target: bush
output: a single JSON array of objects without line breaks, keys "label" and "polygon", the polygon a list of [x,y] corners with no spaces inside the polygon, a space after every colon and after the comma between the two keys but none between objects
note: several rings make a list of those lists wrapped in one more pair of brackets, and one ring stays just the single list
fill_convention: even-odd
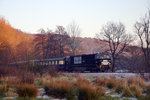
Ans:
[{"label": "bush", "polygon": [[107,88],[111,89],[115,87],[115,84],[112,82],[108,82],[107,84]]},{"label": "bush", "polygon": [[119,85],[118,87],[117,85],[115,92],[119,93],[118,94],[122,93],[123,90],[123,86]]},{"label": "bush", "polygon": [[83,83],[90,84],[90,80],[87,79],[81,76],[78,76],[77,78],[77,82],[82,84]]},{"label": "bush", "polygon": [[77,97],[77,93],[78,94],[76,89],[75,88],[71,90],[66,94],[66,99],[69,100],[76,100],[75,97],[76,95]]},{"label": "bush", "polygon": [[0,67],[0,76],[16,76],[18,74],[20,70],[19,69],[15,67],[1,66]]},{"label": "bush", "polygon": [[104,96],[104,90],[103,92],[102,88],[97,88],[94,86],[89,84],[83,83],[84,84],[80,85],[79,89],[78,92],[79,90],[78,99],[81,100],[98,100]]},{"label": "bush", "polygon": [[45,87],[46,94],[57,98],[62,98],[66,97],[68,93],[72,90],[72,86],[71,83],[70,83],[66,80],[58,80],[60,81],[56,80],[58,81],[54,80],[56,81],[51,81],[50,84],[45,86],[44,89]]},{"label": "bush", "polygon": [[5,96],[6,92],[8,91],[9,87],[8,85],[0,85],[0,96]]},{"label": "bush", "polygon": [[99,86],[105,86],[107,82],[107,81],[101,78],[96,78],[94,81],[95,84]]},{"label": "bush", "polygon": [[111,89],[115,88],[120,84],[119,81],[111,77],[105,77],[103,78],[98,78],[95,80],[93,81],[95,82],[97,86],[107,86],[107,88]]},{"label": "bush", "polygon": [[142,96],[142,90],[139,86],[134,84],[134,85],[129,86],[129,87],[133,93],[135,95],[133,96],[140,97]]},{"label": "bush", "polygon": [[20,79],[22,84],[33,84],[34,82],[34,75],[32,73],[28,72],[23,72],[23,74],[22,72],[20,76],[18,76]]},{"label": "bush", "polygon": [[143,79],[139,77],[135,78],[130,78],[127,80],[129,85],[135,84],[141,87],[141,88],[145,88],[146,84],[144,80],[145,79]]},{"label": "bush", "polygon": [[124,87],[123,93],[122,96],[127,97],[133,97],[134,96],[132,92],[129,87]]},{"label": "bush", "polygon": [[150,100],[150,96],[148,95],[149,96],[144,96],[137,99],[139,100]]},{"label": "bush", "polygon": [[21,97],[25,98],[28,97],[26,98],[36,97],[38,92],[38,90],[34,85],[28,84],[21,84],[23,85],[19,85],[16,89],[16,91],[20,98]]},{"label": "bush", "polygon": [[150,86],[149,84],[146,88],[147,90],[147,94],[150,95]]}]

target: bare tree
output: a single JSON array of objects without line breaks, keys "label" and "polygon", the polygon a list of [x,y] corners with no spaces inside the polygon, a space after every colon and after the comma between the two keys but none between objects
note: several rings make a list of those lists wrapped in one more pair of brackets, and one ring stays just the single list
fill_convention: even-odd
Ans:
[{"label": "bare tree", "polygon": [[139,22],[138,20],[134,26],[135,26],[136,33],[138,36],[140,40],[140,45],[143,53],[144,59],[144,63],[145,63],[144,67],[145,71],[149,71],[150,73],[150,60],[149,62],[150,58],[150,10],[147,11],[149,12],[145,14],[145,18],[144,16]]},{"label": "bare tree", "polygon": [[67,30],[68,35],[71,37],[70,43],[70,47],[72,50],[72,54],[75,55],[77,50],[80,48],[80,44],[81,42],[78,37],[81,35],[81,30],[79,26],[80,25],[78,25],[73,21],[68,25]]},{"label": "bare tree", "polygon": [[128,70],[129,68],[130,72],[136,72],[140,73],[143,69],[141,66],[143,61],[142,52],[140,48],[141,47],[135,46],[127,46],[125,50],[123,50],[129,53],[130,53],[130,57],[127,57],[126,61],[123,62],[127,63],[124,65],[128,65]]},{"label": "bare tree", "polygon": [[40,34],[37,34],[35,40],[34,38],[35,46],[35,55],[37,56],[38,54],[39,58],[41,55],[43,60],[46,56],[45,49],[46,42],[45,44],[46,40],[46,33],[44,29],[40,29],[39,32],[40,30]]},{"label": "bare tree", "polygon": [[64,57],[65,56],[64,51],[64,47],[68,44],[69,38],[69,37],[64,27],[62,26],[57,26],[56,29],[55,33],[59,34],[58,38],[59,52],[59,57]]},{"label": "bare tree", "polygon": [[118,56],[122,54],[127,45],[131,42],[131,36],[127,34],[126,35],[125,26],[120,22],[121,23],[116,23],[110,22],[108,23],[103,27],[101,32],[97,34],[97,36],[100,40],[101,39],[102,35],[104,39],[108,41],[109,46],[109,50],[111,54],[112,58],[112,71],[114,71],[116,62]]}]

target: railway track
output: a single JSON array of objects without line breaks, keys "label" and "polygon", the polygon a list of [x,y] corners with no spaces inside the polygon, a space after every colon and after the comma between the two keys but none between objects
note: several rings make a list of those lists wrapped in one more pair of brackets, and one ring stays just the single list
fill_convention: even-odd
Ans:
[{"label": "railway track", "polygon": [[[118,77],[123,77],[128,78],[141,76],[141,74],[135,73],[69,73],[67,74],[75,75],[88,76],[93,76],[98,77],[105,76]],[[148,74],[146,73],[145,73],[144,76]],[[150,74],[149,73],[149,75],[150,75]]]}]

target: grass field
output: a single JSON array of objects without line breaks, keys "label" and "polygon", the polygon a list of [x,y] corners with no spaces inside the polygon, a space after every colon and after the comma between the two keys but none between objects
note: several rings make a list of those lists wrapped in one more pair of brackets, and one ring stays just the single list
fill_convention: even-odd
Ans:
[{"label": "grass field", "polygon": [[74,75],[64,74],[61,73],[56,76],[53,76],[53,77],[48,74],[42,75],[43,76],[38,76],[27,74],[29,76],[20,77],[22,78],[15,76],[10,76],[0,77],[0,98],[13,97],[17,97],[16,100],[47,100],[45,99],[38,99],[39,93],[39,89],[42,89],[46,92],[42,95],[46,95],[52,98],[64,99],[71,100],[121,100],[130,100],[130,98],[135,98],[141,100],[149,100],[150,98],[149,93],[150,95],[150,85],[146,86],[145,80],[140,77],[129,78],[125,78],[105,77],[104,76],[98,77],[89,76],[87,77],[78,75]]}]

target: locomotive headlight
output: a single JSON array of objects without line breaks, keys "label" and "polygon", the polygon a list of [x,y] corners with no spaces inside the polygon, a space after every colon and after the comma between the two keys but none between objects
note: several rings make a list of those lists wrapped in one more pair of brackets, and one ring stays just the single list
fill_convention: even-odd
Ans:
[{"label": "locomotive headlight", "polygon": [[104,65],[109,65],[109,64],[108,60],[103,60],[101,63]]},{"label": "locomotive headlight", "polygon": [[111,64],[109,62],[109,67],[111,67]]}]

